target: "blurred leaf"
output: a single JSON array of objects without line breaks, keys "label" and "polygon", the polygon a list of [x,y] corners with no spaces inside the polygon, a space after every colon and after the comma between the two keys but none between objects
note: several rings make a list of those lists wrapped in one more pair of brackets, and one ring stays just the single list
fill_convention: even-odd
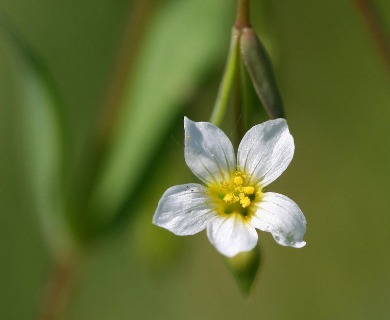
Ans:
[{"label": "blurred leaf", "polygon": [[[146,167],[173,120],[178,114],[180,107],[196,88],[198,84],[210,71],[210,67],[219,62],[229,38],[230,27],[228,18],[231,8],[224,0],[212,1],[187,0],[178,2],[166,2],[157,12],[149,27],[149,33],[141,46],[139,58],[135,65],[134,77],[128,80],[128,86],[122,101],[124,107],[120,115],[113,143],[103,167],[102,173],[92,194],[89,207],[97,221],[98,225],[103,225],[113,217],[128,196],[134,191],[142,176]],[[140,181],[144,186],[149,181]]]},{"label": "blurred leaf", "polygon": [[242,30],[240,41],[241,54],[250,76],[257,94],[268,114],[272,119],[284,117],[284,114],[282,102],[274,77],[270,60],[263,46],[252,28],[247,28]]},{"label": "blurred leaf", "polygon": [[5,46],[5,54],[12,71],[10,75],[13,81],[12,87],[16,102],[15,123],[21,136],[21,149],[25,165],[26,179],[27,185],[31,190],[33,200],[36,206],[34,211],[38,212],[41,224],[50,247],[56,254],[65,250],[70,246],[70,234],[65,218],[64,191],[65,136],[64,125],[59,100],[46,67],[40,58],[2,16],[0,20],[1,39]]}]

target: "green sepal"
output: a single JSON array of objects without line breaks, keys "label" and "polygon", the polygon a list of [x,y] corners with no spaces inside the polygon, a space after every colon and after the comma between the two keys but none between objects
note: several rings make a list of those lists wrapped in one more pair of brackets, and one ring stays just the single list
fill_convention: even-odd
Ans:
[{"label": "green sepal", "polygon": [[276,83],[272,70],[271,62],[266,52],[264,47],[260,41],[252,28],[245,28],[241,30],[240,43],[240,47],[242,58],[250,76],[256,92],[267,113],[271,119],[284,118],[284,113],[282,101]]},{"label": "green sepal", "polygon": [[245,297],[249,296],[255,279],[261,264],[261,258],[260,249],[258,245],[250,251],[242,252],[233,257],[229,258],[225,258],[226,265],[234,277],[242,293]]}]

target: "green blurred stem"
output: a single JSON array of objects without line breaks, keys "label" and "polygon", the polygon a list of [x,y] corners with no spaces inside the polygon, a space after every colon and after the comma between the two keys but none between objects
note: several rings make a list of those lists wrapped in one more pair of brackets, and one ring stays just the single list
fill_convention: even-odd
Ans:
[{"label": "green blurred stem", "polygon": [[97,132],[100,136],[99,137],[103,142],[107,143],[110,139],[117,122],[118,115],[122,106],[121,100],[123,96],[123,91],[129,80],[131,80],[134,69],[137,56],[138,50],[143,38],[144,32],[152,15],[154,8],[157,3],[157,0],[145,0],[141,1],[134,1],[134,3],[130,8],[128,20],[128,24],[125,30],[123,42],[114,66],[112,75],[108,87],[106,99],[104,103]]},{"label": "green blurred stem", "polygon": [[234,27],[232,34],[231,44],[225,69],[224,73],[219,89],[216,102],[210,119],[210,122],[218,126],[220,126],[228,104],[233,82],[237,72],[237,67],[239,63],[239,31]]},{"label": "green blurred stem", "polygon": [[63,255],[61,258],[56,260],[49,275],[42,297],[38,312],[37,320],[61,320],[65,318],[75,283],[77,279],[79,267],[80,257],[78,252],[72,252]]},{"label": "green blurred stem", "polygon": [[354,0],[354,2],[365,22],[369,30],[375,44],[379,53],[380,54],[390,76],[390,37],[388,33],[386,33],[385,27],[382,16],[381,16],[377,7],[373,0]]},{"label": "green blurred stem", "polygon": [[75,208],[72,223],[78,230],[79,237],[83,241],[90,236],[86,230],[86,225],[90,225],[88,206],[90,197],[99,174],[101,166],[104,160],[111,142],[115,127],[123,104],[122,101],[124,90],[132,79],[135,68],[137,55],[144,36],[144,32],[158,2],[155,0],[144,0],[142,1],[134,1],[129,10],[128,23],[125,30],[123,40],[110,78],[107,87],[106,98],[103,102],[102,110],[97,122],[90,137],[89,144],[75,176],[75,188],[72,194],[77,196],[74,202]]},{"label": "green blurred stem", "polygon": [[251,26],[250,21],[250,1],[248,0],[238,0],[237,9],[237,11],[235,25],[238,29],[242,29]]}]

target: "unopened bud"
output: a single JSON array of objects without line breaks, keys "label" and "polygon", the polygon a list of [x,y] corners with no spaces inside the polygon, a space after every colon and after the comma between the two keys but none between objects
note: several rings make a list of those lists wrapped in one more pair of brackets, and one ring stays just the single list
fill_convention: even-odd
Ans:
[{"label": "unopened bud", "polygon": [[240,47],[242,58],[250,76],[255,90],[269,117],[273,119],[280,118],[284,118],[284,114],[282,102],[274,77],[270,60],[263,46],[252,28],[244,28],[241,30],[240,43]]},{"label": "unopened bud", "polygon": [[260,266],[261,258],[260,253],[260,249],[257,245],[255,248],[250,251],[242,252],[231,258],[226,258],[226,263],[230,271],[233,275],[237,282],[243,295],[248,296],[251,290],[254,281],[258,272]]}]

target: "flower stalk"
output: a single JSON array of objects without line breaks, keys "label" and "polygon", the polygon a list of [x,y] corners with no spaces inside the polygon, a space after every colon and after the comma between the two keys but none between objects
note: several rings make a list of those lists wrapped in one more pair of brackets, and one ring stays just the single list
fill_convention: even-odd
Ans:
[{"label": "flower stalk", "polygon": [[250,1],[248,0],[238,0],[237,9],[237,11],[235,25],[237,29],[241,29],[246,28],[251,26],[250,21]]},{"label": "flower stalk", "polygon": [[376,4],[371,0],[354,0],[355,5],[359,11],[368,29],[379,54],[381,55],[383,63],[387,69],[389,76],[390,74],[390,38],[389,34],[386,30],[383,18],[380,13],[380,11]]},{"label": "flower stalk", "polygon": [[244,132],[249,129],[248,116],[251,112],[252,107],[252,103],[245,103],[245,96],[248,91],[248,86],[252,85],[263,107],[267,113],[270,119],[285,118],[283,105],[272,69],[272,64],[264,47],[252,28],[250,23],[249,0],[238,0],[237,13],[235,24],[233,28],[231,43],[225,70],[211,117],[210,122],[218,126],[221,124],[230,98],[232,98],[233,107],[236,111],[237,129],[237,137],[242,138]]},{"label": "flower stalk", "polygon": [[221,125],[229,100],[232,88],[237,72],[237,67],[239,63],[240,59],[239,48],[239,32],[234,28],[232,32],[231,44],[224,73],[219,89],[217,97],[212,114],[210,118],[210,122],[217,126]]},{"label": "flower stalk", "polygon": [[79,254],[75,252],[65,254],[56,260],[49,275],[48,280],[44,289],[42,300],[38,311],[37,320],[60,320],[64,319],[71,299],[75,283],[77,282],[79,266]]}]

